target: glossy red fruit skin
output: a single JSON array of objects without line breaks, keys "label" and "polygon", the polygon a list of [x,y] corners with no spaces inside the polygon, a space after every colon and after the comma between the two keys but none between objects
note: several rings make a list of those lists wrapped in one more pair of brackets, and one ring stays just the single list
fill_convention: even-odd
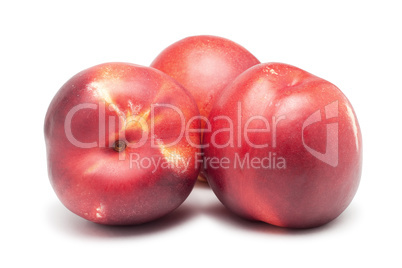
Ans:
[{"label": "glossy red fruit skin", "polygon": [[215,100],[226,86],[230,83],[241,73],[251,67],[259,63],[258,59],[243,47],[230,40],[221,37],[206,35],[198,35],[185,38],[169,46],[158,55],[152,63],[151,66],[167,74],[172,77],[186,88],[194,97],[200,111],[201,115],[208,117]]},{"label": "glossy red fruit skin", "polygon": [[[205,123],[216,99],[222,92],[225,87],[244,71],[253,66],[260,63],[259,60],[243,47],[232,41],[221,37],[206,35],[186,37],[185,38],[171,45],[162,51],[152,62],[151,66],[167,74],[172,77],[186,88],[192,95],[197,103],[200,113],[206,119],[201,121],[201,125],[204,130],[207,127]],[[205,180],[205,174],[201,170],[200,179]]]},{"label": "glossy red fruit skin", "polygon": [[225,87],[234,80],[237,76],[250,67],[260,63],[252,54],[243,47],[232,41],[221,37],[206,35],[186,37],[185,38],[171,45],[161,52],[152,62],[151,66],[167,74],[172,77],[186,88],[194,97],[197,103],[201,115],[208,117],[209,113],[212,108],[214,102]]},{"label": "glossy red fruit skin", "polygon": [[[105,63],[82,71],[65,83],[55,96],[48,109],[45,120],[45,138],[47,150],[48,172],[51,184],[60,200],[69,210],[86,219],[96,223],[112,225],[124,225],[139,224],[151,221],[163,216],[177,208],[187,197],[193,188],[199,171],[193,159],[200,150],[189,145],[189,139],[194,144],[200,144],[199,134],[190,133],[188,141],[185,137],[178,139],[176,145],[168,146],[170,142],[174,142],[180,135],[181,117],[171,108],[154,107],[152,112],[150,107],[154,104],[166,104],[175,106],[182,111],[185,121],[200,114],[191,95],[180,85],[167,75],[155,69],[126,63]],[[161,167],[148,166],[148,160],[141,164],[140,159],[160,159],[167,164],[177,161],[177,165]],[[114,143],[119,140],[126,141],[127,147],[121,152],[114,150]],[[200,122],[195,119],[189,127],[195,128],[200,127]],[[92,148],[82,148],[76,141],[81,142]],[[71,118],[71,112],[80,105],[87,105],[75,111]],[[188,168],[181,160],[189,161]],[[152,133],[151,122],[155,123]],[[136,149],[132,146],[143,144]]]},{"label": "glossy red fruit skin", "polygon": [[[207,164],[207,176],[209,184],[221,202],[233,212],[248,219],[262,221],[278,226],[293,228],[307,228],[320,226],[338,217],[350,203],[356,192],[360,181],[362,166],[362,140],[360,128],[354,111],[350,103],[341,91],[331,83],[293,66],[279,63],[266,63],[254,66],[239,76],[226,89],[211,111],[209,119],[212,125],[212,131],[204,134],[204,144],[209,146],[204,149],[206,159],[213,157],[220,159],[227,157],[232,163],[236,161],[236,157],[242,161],[248,153],[250,158],[262,159],[271,155],[271,167],[266,159],[265,165],[237,166],[232,165],[228,168]],[[248,129],[267,129],[265,132],[247,132],[248,143],[245,139],[244,130],[246,122],[253,116],[261,116],[267,119],[268,125],[261,119],[252,120]],[[233,142],[222,148],[231,139],[229,131],[213,134],[218,131],[230,127],[226,120],[213,120],[218,116],[226,116],[233,120]],[[284,165],[274,167],[273,157]],[[313,150],[322,154],[318,158],[310,152]],[[268,146],[255,149],[255,145]],[[285,160],[279,161],[280,156]]]}]

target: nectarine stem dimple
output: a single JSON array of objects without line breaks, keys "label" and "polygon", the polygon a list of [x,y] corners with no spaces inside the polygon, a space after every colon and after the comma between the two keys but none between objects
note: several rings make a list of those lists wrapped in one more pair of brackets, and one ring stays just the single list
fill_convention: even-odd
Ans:
[{"label": "nectarine stem dimple", "polygon": [[119,140],[115,142],[113,147],[116,152],[120,152],[124,151],[126,147],[126,143],[123,141]]}]

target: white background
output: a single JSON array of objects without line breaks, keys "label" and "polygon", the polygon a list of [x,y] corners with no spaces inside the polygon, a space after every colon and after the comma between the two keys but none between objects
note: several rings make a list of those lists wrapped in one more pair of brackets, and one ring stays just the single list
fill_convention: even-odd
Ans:
[{"label": "white background", "polygon": [[[401,267],[402,211],[401,183],[402,149],[401,135],[402,59],[402,18],[398,1],[333,1],[331,5],[324,1],[175,1],[109,1],[104,3],[100,1],[2,1],[0,5],[0,75],[1,127],[0,242],[2,246],[0,261],[1,267],[112,267],[183,267],[187,266],[210,267],[352,267],[370,265],[377,267]],[[143,226],[120,228],[105,227],[88,222],[71,213],[59,202],[50,185],[47,175],[43,126],[45,113],[52,98],[63,83],[76,73],[86,68],[103,62],[120,61],[149,65],[157,54],[168,45],[185,37],[200,34],[210,34],[228,38],[244,46],[263,62],[275,61],[292,64],[330,81],[339,87],[353,104],[362,129],[364,153],[363,172],[360,188],[349,208],[336,220],[320,228],[297,231],[244,221],[227,212],[207,187],[199,184],[180,208],[165,218]]]}]

